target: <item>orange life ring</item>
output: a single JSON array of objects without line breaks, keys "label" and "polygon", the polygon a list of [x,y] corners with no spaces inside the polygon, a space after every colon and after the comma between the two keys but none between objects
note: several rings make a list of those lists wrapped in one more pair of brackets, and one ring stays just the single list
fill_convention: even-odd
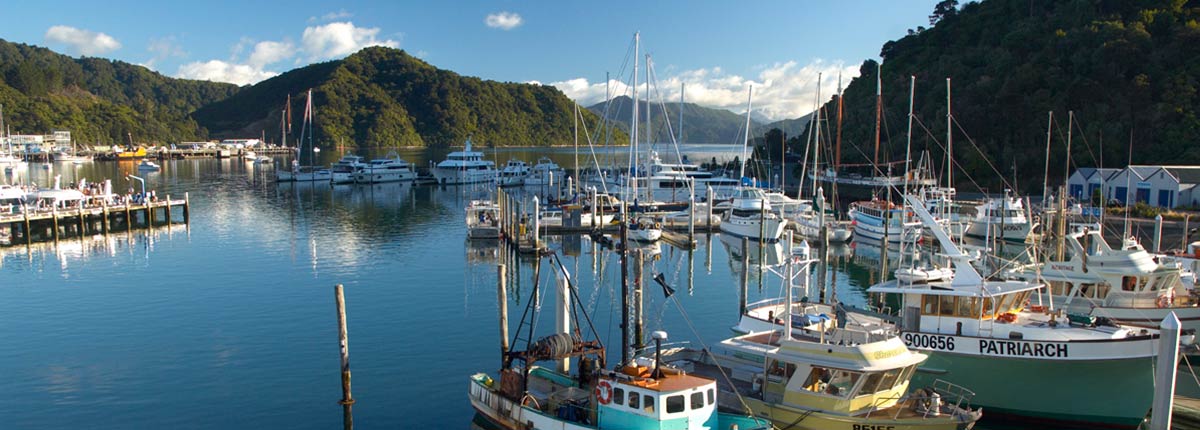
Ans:
[{"label": "orange life ring", "polygon": [[598,402],[603,405],[606,405],[610,403],[612,394],[612,387],[608,381],[600,381],[595,388],[595,392]]}]

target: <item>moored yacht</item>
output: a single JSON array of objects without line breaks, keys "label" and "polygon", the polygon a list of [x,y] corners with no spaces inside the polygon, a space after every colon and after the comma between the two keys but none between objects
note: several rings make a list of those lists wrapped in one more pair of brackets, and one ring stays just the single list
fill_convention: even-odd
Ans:
[{"label": "moored yacht", "polygon": [[970,236],[988,238],[998,238],[1008,241],[1024,242],[1035,227],[1026,216],[1026,211],[1020,198],[1012,196],[1010,190],[1005,190],[1005,197],[990,199],[978,207],[976,215],[971,221],[965,234]]},{"label": "moored yacht", "polygon": [[524,185],[529,186],[547,186],[556,183],[561,183],[565,182],[566,173],[564,169],[547,157],[541,157],[530,170],[529,174],[524,181]]},{"label": "moored yacht", "polygon": [[521,160],[514,159],[510,159],[500,171],[497,177],[498,186],[507,187],[520,186],[525,184],[526,179],[530,173],[530,169],[527,163]]},{"label": "moored yacht", "polygon": [[770,203],[763,191],[759,189],[746,187],[741,189],[733,200],[728,214],[723,218],[719,228],[724,233],[770,242],[778,241],[787,225],[787,220],[780,217],[776,213],[772,212]]},{"label": "moored yacht", "polygon": [[385,158],[373,159],[360,170],[354,174],[353,179],[355,183],[377,183],[415,180],[416,176],[416,172],[411,164],[400,158],[398,154],[394,151],[390,151]]},{"label": "moored yacht", "polygon": [[472,151],[472,142],[468,137],[464,150],[451,152],[444,161],[437,164],[433,170],[433,174],[439,184],[465,184],[495,181],[497,171],[492,161],[483,160],[483,152]]},{"label": "moored yacht", "polygon": [[331,176],[331,182],[335,184],[345,184],[355,182],[355,174],[363,170],[367,165],[364,161],[364,157],[347,153],[342,156],[338,161],[332,164],[330,168]]},{"label": "moored yacht", "polygon": [[850,218],[854,226],[853,234],[857,237],[861,237],[888,243],[898,243],[902,241],[908,243],[915,242],[921,236],[921,224],[917,222],[908,222],[904,207],[883,200],[873,199],[874,200],[852,203],[849,210]]}]

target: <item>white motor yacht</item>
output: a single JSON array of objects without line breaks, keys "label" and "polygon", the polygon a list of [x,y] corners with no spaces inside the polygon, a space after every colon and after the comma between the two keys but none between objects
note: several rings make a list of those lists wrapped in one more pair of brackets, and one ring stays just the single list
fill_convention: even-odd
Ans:
[{"label": "white motor yacht", "polygon": [[755,188],[742,188],[733,200],[731,207],[726,217],[724,217],[720,225],[721,232],[757,240],[761,239],[767,242],[774,242],[779,240],[787,224],[787,220],[779,216],[771,211],[771,204],[762,190]]},{"label": "white motor yacht", "polygon": [[484,160],[482,152],[472,151],[472,142],[468,137],[464,151],[451,152],[444,161],[437,164],[433,170],[433,174],[439,184],[451,185],[456,184],[466,184],[495,181],[497,172],[493,162]]},{"label": "white motor yacht", "polygon": [[368,165],[363,162],[363,157],[351,154],[345,154],[336,162],[330,167],[332,184],[345,184],[355,182],[355,174],[363,170]]},{"label": "white motor yacht", "polygon": [[417,176],[412,164],[400,158],[396,151],[391,151],[385,158],[375,159],[371,160],[363,169],[354,174],[353,179],[355,183],[374,183],[393,182],[414,180]]}]

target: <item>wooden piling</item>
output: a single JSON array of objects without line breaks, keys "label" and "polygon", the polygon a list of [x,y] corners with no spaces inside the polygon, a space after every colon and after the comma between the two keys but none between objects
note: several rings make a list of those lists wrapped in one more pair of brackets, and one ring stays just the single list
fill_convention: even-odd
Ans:
[{"label": "wooden piling", "polygon": [[107,235],[109,231],[109,212],[107,204],[107,199],[101,199],[102,229],[102,234]]},{"label": "wooden piling", "polygon": [[742,255],[743,271],[741,279],[739,302],[739,317],[745,314],[747,309],[749,273],[749,239],[744,237],[743,236],[742,245]]},{"label": "wooden piling", "polygon": [[497,268],[498,272],[498,296],[499,318],[501,345],[501,353],[502,365],[507,365],[507,354],[509,350],[508,315],[507,308],[507,274],[506,265],[500,263]]},{"label": "wooden piling", "polygon": [[59,225],[57,211],[57,203],[52,208],[52,213],[51,219],[52,217],[53,230],[52,234],[54,242],[57,244],[59,237]]},{"label": "wooden piling", "polygon": [[28,209],[26,206],[22,211],[24,218],[25,235],[26,239],[26,245],[31,245],[32,236],[31,223],[29,217]]},{"label": "wooden piling", "polygon": [[78,224],[79,230],[78,234],[81,239],[85,234],[86,230],[85,229],[85,217],[83,208],[83,204],[81,201],[78,210]]},{"label": "wooden piling", "polygon": [[166,204],[164,208],[164,211],[168,233],[170,233],[172,227],[171,224],[172,223],[171,216],[171,199],[169,193],[166,200]]},{"label": "wooden piling", "polygon": [[339,403],[344,407],[344,428],[347,430],[353,429],[353,423],[351,407],[355,402],[351,394],[351,376],[348,349],[348,334],[346,321],[345,304],[342,284],[335,285],[335,299],[337,310],[338,334],[340,353],[341,375],[343,396]]},{"label": "wooden piling", "polygon": [[189,193],[185,192],[184,204],[183,209],[184,223],[190,223],[190,200]]}]

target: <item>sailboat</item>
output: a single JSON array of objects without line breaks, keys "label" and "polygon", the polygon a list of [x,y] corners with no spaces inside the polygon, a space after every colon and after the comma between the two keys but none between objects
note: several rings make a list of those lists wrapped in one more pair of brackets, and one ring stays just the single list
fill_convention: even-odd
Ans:
[{"label": "sailboat", "polygon": [[56,162],[80,164],[93,161],[92,156],[79,155],[77,145],[74,139],[72,139],[71,151],[59,151],[54,153],[53,158]]},{"label": "sailboat", "polygon": [[[301,134],[297,151],[297,158],[292,161],[291,168],[287,170],[281,169],[276,171],[277,182],[309,182],[332,181],[332,173],[330,169],[316,166],[317,154],[319,150],[313,142],[313,120],[312,89],[307,92],[304,116],[301,128]],[[310,160],[313,165],[301,166],[299,160],[302,155],[306,135],[307,135],[310,152]],[[285,112],[290,112],[290,97],[289,105]],[[285,143],[286,141],[286,125],[284,129]]]},{"label": "sailboat", "polygon": [[[813,181],[813,195],[810,204],[803,206],[805,209],[787,218],[805,240],[821,240],[822,230],[825,230],[828,241],[834,243],[843,243],[849,241],[853,233],[853,227],[847,222],[837,220],[836,214],[825,200],[823,187]],[[819,108],[813,112],[813,119],[810,126],[811,133],[809,142],[812,149],[813,160],[812,165],[813,172],[818,169],[820,154],[820,131],[821,113]],[[820,96],[820,73],[818,77],[817,99],[819,104]],[[800,187],[800,193],[803,193],[803,180]]]},{"label": "sailboat", "polygon": [[[733,198],[729,211],[720,224],[720,230],[724,233],[735,235],[766,242],[776,242],[782,236],[788,221],[772,211],[770,201],[763,191],[755,187],[741,186]],[[738,177],[745,177],[746,149],[748,145],[750,129],[750,118],[752,103],[752,87],[748,96],[748,105],[742,162]]]}]

